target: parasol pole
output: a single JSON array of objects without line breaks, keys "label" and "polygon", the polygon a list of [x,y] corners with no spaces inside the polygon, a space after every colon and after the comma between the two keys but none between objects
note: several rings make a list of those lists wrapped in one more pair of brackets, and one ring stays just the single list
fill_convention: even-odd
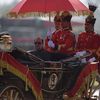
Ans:
[{"label": "parasol pole", "polygon": [[[49,23],[51,23],[51,13],[49,11]],[[49,28],[49,32],[51,32],[51,28]]]},{"label": "parasol pole", "polygon": [[49,11],[49,22],[51,22],[51,15]]}]

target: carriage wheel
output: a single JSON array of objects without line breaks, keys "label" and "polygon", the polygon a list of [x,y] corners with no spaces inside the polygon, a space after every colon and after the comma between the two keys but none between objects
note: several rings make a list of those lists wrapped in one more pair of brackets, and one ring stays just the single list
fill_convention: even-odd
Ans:
[{"label": "carriage wheel", "polygon": [[85,81],[82,92],[81,89],[79,94],[77,94],[77,98],[74,100],[99,100],[99,93],[96,92],[100,89],[100,83],[97,77],[98,77],[98,73],[94,73],[96,74],[92,73]]},{"label": "carriage wheel", "polygon": [[5,87],[5,88],[1,90],[0,96],[0,100],[24,100],[24,98],[23,94],[20,90],[20,89],[15,86],[9,86]]}]

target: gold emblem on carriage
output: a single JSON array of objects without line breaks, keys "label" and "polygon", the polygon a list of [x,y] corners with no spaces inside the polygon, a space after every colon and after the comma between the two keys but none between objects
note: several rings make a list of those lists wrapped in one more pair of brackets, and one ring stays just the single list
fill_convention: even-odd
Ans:
[{"label": "gold emblem on carriage", "polygon": [[56,86],[58,81],[58,77],[57,74],[53,73],[52,73],[49,78],[48,83],[48,85],[49,89],[53,90]]}]

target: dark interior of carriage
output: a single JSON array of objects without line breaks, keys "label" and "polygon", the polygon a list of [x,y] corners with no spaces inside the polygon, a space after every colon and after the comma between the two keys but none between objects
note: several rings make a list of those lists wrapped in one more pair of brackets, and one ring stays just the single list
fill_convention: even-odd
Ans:
[{"label": "dark interior of carriage", "polygon": [[58,53],[54,53],[44,52],[41,54],[36,54],[37,52],[34,54],[32,50],[32,52],[28,52],[20,48],[15,48],[11,51],[13,52],[10,52],[11,55],[15,58],[17,58],[15,59],[19,61],[22,60],[20,61],[31,62],[35,62],[35,61],[39,62],[42,61],[40,62],[44,61],[43,62],[47,61],[51,61],[55,62],[60,61],[64,59],[67,59],[73,57],[73,55],[67,55]]},{"label": "dark interior of carriage", "polygon": [[[53,62],[57,63],[55,62],[64,63],[72,62],[72,63],[76,62],[77,63],[78,61],[79,63],[82,58],[81,56],[81,58],[75,57],[74,58],[74,54],[70,55],[67,55],[63,54],[65,55],[58,53],[44,53],[43,51],[42,55],[38,55],[40,54],[36,55],[31,52],[28,52],[20,48],[15,48],[12,50],[13,51],[9,53],[14,57],[14,58],[20,62],[24,63],[23,64],[27,63],[25,64],[33,64],[33,65],[37,63],[41,63],[44,62],[42,63],[46,62],[44,63],[49,62],[55,63]],[[83,56],[83,58],[88,56],[87,54],[87,56]],[[48,56],[48,60],[47,58]]]},{"label": "dark interior of carriage", "polygon": [[[48,66],[50,66],[50,63],[54,64],[57,63],[62,63],[64,67],[65,66],[70,67],[72,70],[73,66],[72,68],[73,65],[75,69],[75,65],[76,66],[80,64],[80,59],[79,59],[75,57],[73,56],[75,55],[66,55],[68,56],[56,53],[48,53],[41,55],[41,58],[39,55],[39,57],[36,55],[32,54],[32,52],[28,52],[23,50],[24,49],[18,48],[14,48],[10,54],[17,60],[21,63],[25,65],[27,65],[31,67],[32,66],[36,66],[42,64],[40,65],[44,65],[44,64]],[[49,61],[47,58],[48,57],[49,58],[50,57]],[[72,65],[70,66],[67,65]],[[45,60],[46,59],[48,60]]]}]

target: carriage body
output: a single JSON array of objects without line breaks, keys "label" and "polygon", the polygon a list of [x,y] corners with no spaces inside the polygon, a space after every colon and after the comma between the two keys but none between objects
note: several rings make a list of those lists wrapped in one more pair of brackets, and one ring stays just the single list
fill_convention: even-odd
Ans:
[{"label": "carriage body", "polygon": [[[95,80],[97,72],[97,63],[91,63],[93,64],[88,63],[84,63],[83,64],[82,59],[87,58],[92,55],[89,53],[88,52],[85,56],[77,57],[73,55],[70,56],[65,59],[61,59],[58,61],[51,60],[49,61],[45,61],[41,59],[36,56],[31,54],[31,52],[27,52],[22,50],[23,49],[17,49],[17,48],[9,52],[0,52],[0,75],[0,96],[1,100],[4,100],[5,97],[8,100],[15,100],[13,99],[17,98],[16,100],[61,100],[85,100],[92,97],[89,96],[91,95],[87,95],[82,93],[85,92],[89,92],[83,87],[85,86],[91,82]],[[7,95],[10,93],[10,96]],[[89,82],[86,80],[90,80]],[[68,97],[65,96],[67,95]]]}]

